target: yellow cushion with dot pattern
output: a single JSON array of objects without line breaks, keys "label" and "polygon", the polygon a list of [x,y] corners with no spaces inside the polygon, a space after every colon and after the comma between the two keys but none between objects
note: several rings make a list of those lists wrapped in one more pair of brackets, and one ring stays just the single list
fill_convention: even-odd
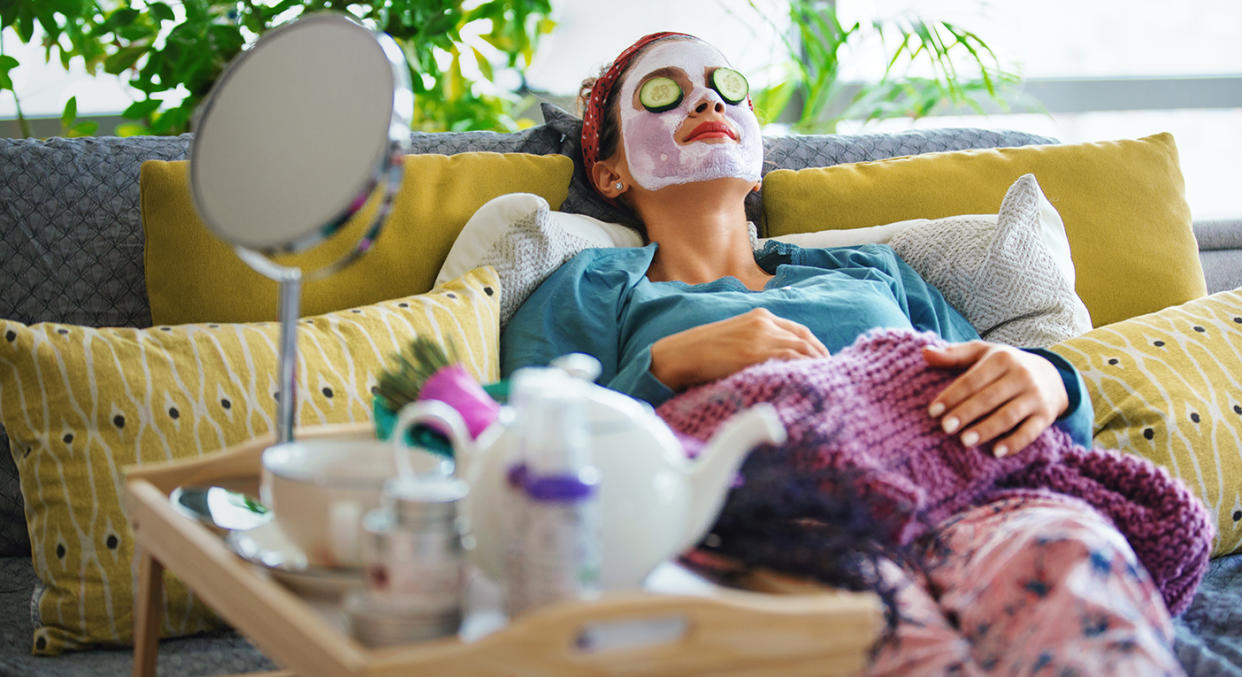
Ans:
[{"label": "yellow cushion with dot pattern", "polygon": [[[197,457],[274,430],[279,328],[278,323],[214,324],[99,329],[50,323],[30,325],[0,320],[0,418],[9,435],[25,500],[34,567],[41,582],[33,603],[38,619],[33,638],[35,654],[53,654],[97,644],[126,644],[132,642],[134,578],[132,536],[122,509],[123,466]],[[299,324],[298,426],[371,420],[373,385],[390,358],[418,334],[453,340],[469,371],[483,383],[498,379],[499,281],[492,268],[479,268],[428,293],[307,318]],[[219,622],[179,581],[167,574],[161,636],[187,635],[219,626]]]},{"label": "yellow cushion with dot pattern", "polygon": [[1085,379],[1095,411],[1094,440],[1098,445],[1137,454],[1167,468],[1205,502],[1218,527],[1212,555],[1218,556],[1242,550],[1242,288],[1223,292],[1096,329],[1051,347],[1075,365]]}]

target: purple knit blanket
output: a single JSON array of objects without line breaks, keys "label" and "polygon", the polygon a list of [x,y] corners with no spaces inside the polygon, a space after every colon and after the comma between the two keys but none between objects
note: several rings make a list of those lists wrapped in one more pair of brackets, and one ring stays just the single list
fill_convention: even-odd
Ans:
[{"label": "purple knit blanket", "polygon": [[660,406],[657,413],[679,434],[704,441],[730,416],[758,402],[772,402],[789,434],[783,456],[794,468],[837,469],[860,485],[850,487],[871,506],[882,506],[889,514],[876,516],[879,523],[895,525],[892,533],[880,536],[904,546],[958,511],[1016,493],[1049,491],[1081,499],[1112,520],[1158,585],[1171,612],[1177,615],[1188,605],[1208,563],[1214,529],[1204,505],[1181,482],[1147,459],[1104,448],[1087,449],[1074,444],[1067,432],[1051,427],[1023,451],[997,460],[988,446],[964,447],[956,436],[946,435],[926,412],[932,399],[961,372],[927,366],[920,349],[927,345],[945,343],[933,334],[901,330],[875,330],[834,356],[816,360],[772,361],[748,368],[724,379],[686,391]]}]

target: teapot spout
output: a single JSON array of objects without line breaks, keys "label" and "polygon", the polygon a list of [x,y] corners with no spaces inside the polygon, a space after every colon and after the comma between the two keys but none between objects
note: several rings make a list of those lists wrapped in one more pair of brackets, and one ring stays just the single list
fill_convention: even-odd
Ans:
[{"label": "teapot spout", "polygon": [[688,479],[691,497],[683,539],[679,551],[687,549],[699,542],[714,523],[739,468],[750,451],[759,444],[782,444],[786,439],[786,431],[771,404],[760,403],[732,417],[721,426],[691,468]]}]

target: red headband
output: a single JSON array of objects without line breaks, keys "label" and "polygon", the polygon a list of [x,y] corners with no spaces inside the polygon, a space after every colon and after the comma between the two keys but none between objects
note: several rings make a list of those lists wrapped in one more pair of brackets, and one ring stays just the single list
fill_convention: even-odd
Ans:
[{"label": "red headband", "polygon": [[593,168],[598,161],[600,126],[604,118],[606,101],[617,80],[638,52],[651,43],[664,38],[678,37],[698,39],[691,35],[675,32],[658,32],[642,37],[618,56],[606,72],[592,85],[590,95],[584,110],[581,138],[582,155],[587,179],[594,187]]}]

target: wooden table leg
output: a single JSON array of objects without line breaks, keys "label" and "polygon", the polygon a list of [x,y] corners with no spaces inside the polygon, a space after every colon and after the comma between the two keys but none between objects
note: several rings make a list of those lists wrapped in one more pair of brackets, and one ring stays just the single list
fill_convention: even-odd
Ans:
[{"label": "wooden table leg", "polygon": [[159,630],[162,619],[163,591],[163,565],[139,546],[136,548],[139,559],[138,586],[135,603],[135,616],[133,670],[134,677],[155,677],[158,653]]}]

